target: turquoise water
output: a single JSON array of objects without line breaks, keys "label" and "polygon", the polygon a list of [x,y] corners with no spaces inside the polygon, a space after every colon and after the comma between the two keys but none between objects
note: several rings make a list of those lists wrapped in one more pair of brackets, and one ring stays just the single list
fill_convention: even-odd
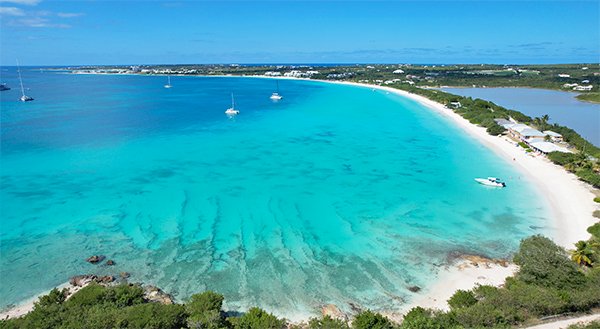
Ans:
[{"label": "turquoise water", "polygon": [[581,101],[575,98],[579,93],[562,91],[528,88],[442,88],[442,90],[453,94],[488,100],[505,107],[517,110],[531,117],[540,117],[548,113],[551,122],[570,127],[596,146],[600,146],[600,104]]},{"label": "turquoise water", "polygon": [[[395,309],[412,298],[408,286],[428,287],[441,265],[456,253],[474,253],[503,258],[515,250],[521,237],[549,231],[547,206],[505,159],[499,158],[438,115],[409,99],[371,89],[306,81],[283,80],[278,84],[285,99],[275,104],[268,99],[275,86],[273,79],[172,77],[173,89],[164,89],[165,77],[73,75],[27,71],[24,77],[35,102],[18,103],[19,91],[2,92],[2,154],[0,292],[1,308],[40,293],[78,274],[131,272],[132,280],[156,284],[183,301],[195,292],[211,289],[226,295],[226,308],[241,311],[254,304],[288,317],[319,313],[319,304],[334,303],[347,310],[351,303],[377,310]],[[507,180],[507,189],[490,189],[474,183],[474,177],[496,175]],[[83,260],[93,254],[103,254],[117,262],[115,267],[92,266]],[[223,114],[233,90],[241,115],[231,120]],[[3,78],[14,87],[14,74],[5,71]]]}]

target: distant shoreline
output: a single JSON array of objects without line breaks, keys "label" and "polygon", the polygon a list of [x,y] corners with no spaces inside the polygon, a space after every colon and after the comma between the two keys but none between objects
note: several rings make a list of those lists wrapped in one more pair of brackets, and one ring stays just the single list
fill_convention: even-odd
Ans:
[{"label": "distant shoreline", "polygon": [[[571,248],[575,242],[589,238],[586,228],[597,221],[591,214],[597,208],[593,201],[594,195],[591,187],[580,181],[572,174],[542,157],[530,155],[504,138],[489,135],[484,128],[474,125],[444,105],[430,100],[425,97],[394,88],[382,86],[340,81],[319,80],[306,78],[255,76],[216,75],[194,75],[198,77],[228,77],[303,80],[353,86],[380,90],[396,94],[413,100],[440,115],[491,150],[531,179],[539,193],[545,197],[552,213],[551,224],[553,228],[553,241],[566,248]],[[505,278],[513,274],[517,268],[513,265],[506,267],[495,264],[483,266],[473,266],[468,261],[462,260],[442,269],[434,282],[402,309],[386,315],[395,320],[401,319],[401,315],[414,306],[447,309],[446,301],[457,289],[470,289],[477,284],[501,285]],[[20,311],[11,315],[16,316],[26,313],[33,308],[33,304],[37,297],[26,301],[18,307]],[[138,75],[140,74],[76,73],[77,74]],[[0,317],[4,317],[13,309],[0,313]]]}]

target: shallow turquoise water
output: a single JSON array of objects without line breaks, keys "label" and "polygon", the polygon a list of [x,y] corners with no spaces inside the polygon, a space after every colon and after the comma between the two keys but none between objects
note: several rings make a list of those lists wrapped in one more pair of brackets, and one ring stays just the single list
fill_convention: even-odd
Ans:
[{"label": "shallow turquoise water", "polygon": [[[207,288],[225,294],[228,309],[242,310],[253,304],[286,316],[318,312],[319,304],[334,303],[347,310],[350,303],[378,310],[395,309],[414,295],[407,288],[413,285],[426,287],[451,254],[467,252],[502,258],[514,251],[521,237],[549,231],[547,207],[508,162],[484,148],[435,113],[406,98],[364,88],[303,81],[280,81],[280,89],[285,98],[277,104],[268,99],[275,82],[268,79],[173,77],[174,89],[163,89],[164,77],[67,75],[27,72],[26,79],[36,100],[29,104],[17,103],[18,91],[2,92],[2,155],[0,291],[1,308],[48,289],[77,274],[131,272],[132,280],[154,283],[182,300]],[[489,189],[475,183],[473,177],[502,176],[510,187],[503,189]],[[118,263],[111,268],[87,264],[84,259],[93,254],[104,254]],[[224,116],[233,89],[241,114],[231,121]]]}]

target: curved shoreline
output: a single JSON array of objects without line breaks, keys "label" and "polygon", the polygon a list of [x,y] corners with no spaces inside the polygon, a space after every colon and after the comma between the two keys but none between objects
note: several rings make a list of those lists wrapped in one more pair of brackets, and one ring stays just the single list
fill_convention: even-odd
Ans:
[{"label": "curved shoreline", "polygon": [[[563,247],[572,248],[573,243],[589,237],[585,229],[597,221],[591,214],[598,207],[593,201],[594,195],[591,188],[561,167],[553,164],[544,157],[532,156],[502,137],[492,136],[487,133],[485,128],[474,125],[444,105],[415,94],[389,87],[349,82],[291,78],[256,76],[224,76],[222,77],[261,78],[302,80],[338,84],[342,84],[381,90],[399,95],[415,101],[444,117],[504,159],[528,177],[545,197],[552,213],[551,224],[553,228],[553,240]],[[458,289],[470,289],[477,284],[486,284],[499,285],[516,270],[515,266],[503,267],[495,265],[481,267],[470,265],[466,260],[447,266],[438,273],[436,280],[402,309],[387,315],[394,320],[401,319],[401,314],[416,306],[447,309],[446,300]],[[37,300],[37,296],[25,301],[14,308],[0,313],[1,319],[8,315],[19,316],[28,312],[33,308],[33,302]],[[11,312],[18,309],[20,312]]]}]

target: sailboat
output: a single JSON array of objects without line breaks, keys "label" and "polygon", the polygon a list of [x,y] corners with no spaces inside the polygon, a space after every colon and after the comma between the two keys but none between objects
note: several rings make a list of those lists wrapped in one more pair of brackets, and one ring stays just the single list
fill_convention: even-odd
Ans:
[{"label": "sailboat", "polygon": [[280,100],[283,98],[280,94],[279,96],[279,90],[278,81],[276,81],[277,85],[277,92],[272,93],[272,96],[271,94],[270,99],[275,101]]},{"label": "sailboat", "polygon": [[226,114],[231,117],[236,115],[239,114],[239,110],[237,110],[235,109],[235,105],[234,96],[232,92],[231,97],[232,101],[232,105],[231,108],[230,108],[225,111],[225,115]]},{"label": "sailboat", "polygon": [[170,77],[169,75],[168,77],[168,82],[165,86],[164,84],[164,88],[172,88]]},{"label": "sailboat", "polygon": [[17,61],[17,66],[18,74],[20,82],[21,92],[22,90],[22,95],[20,98],[21,101],[25,102],[34,100],[32,97],[28,96],[26,96],[24,92],[24,88],[21,75],[20,68],[18,60]]}]

